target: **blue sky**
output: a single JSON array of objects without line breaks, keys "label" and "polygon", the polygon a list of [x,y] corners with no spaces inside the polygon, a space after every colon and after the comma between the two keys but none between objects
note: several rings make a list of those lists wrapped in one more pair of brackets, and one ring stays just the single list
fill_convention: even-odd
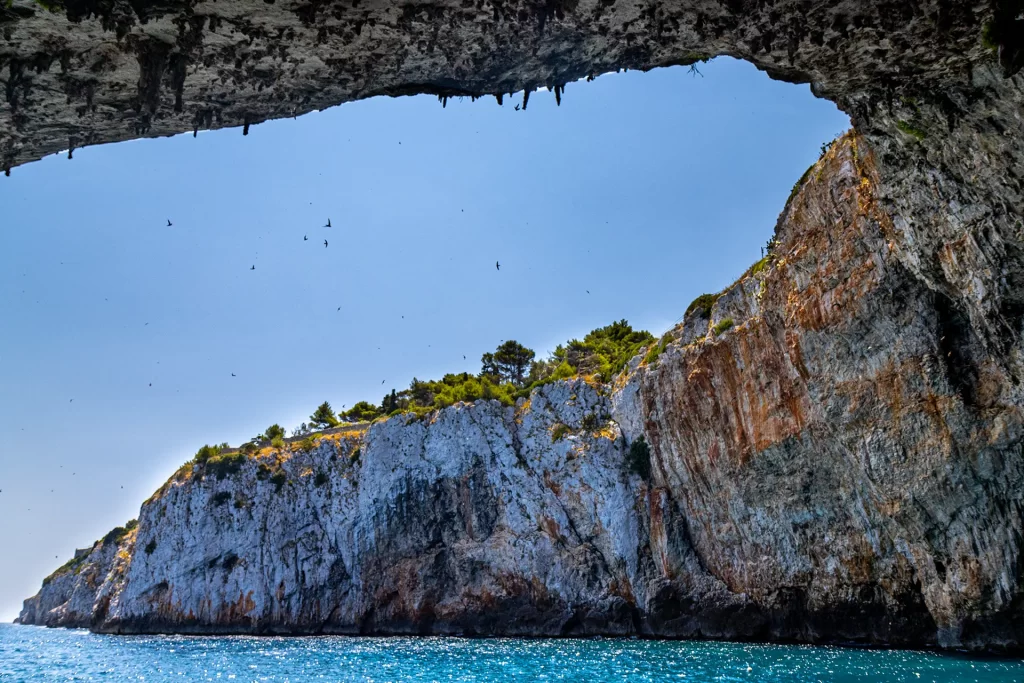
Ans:
[{"label": "blue sky", "polygon": [[670,327],[696,295],[725,287],[759,256],[792,185],[819,154],[819,146],[850,126],[846,116],[802,86],[773,82],[748,64],[725,58],[701,66],[701,77],[681,68],[613,74],[568,86],[559,108],[550,93],[534,93],[526,113],[488,100],[450,100],[445,109],[432,97],[368,100],[301,117],[253,126],[246,138],[236,129],[88,148],[17,168],[0,185],[4,224],[0,232],[0,429],[5,437],[0,445],[0,620],[11,620],[45,575],[114,526],[136,516],[140,503],[203,443],[244,441],[273,422],[295,427],[324,399],[339,408],[446,372],[479,370],[479,355],[512,337],[543,354],[560,342],[621,318],[657,334]]}]

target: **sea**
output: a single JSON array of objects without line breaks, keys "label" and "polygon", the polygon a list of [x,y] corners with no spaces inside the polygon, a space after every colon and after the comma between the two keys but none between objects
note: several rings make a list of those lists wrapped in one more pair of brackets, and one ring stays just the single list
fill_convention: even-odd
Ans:
[{"label": "sea", "polygon": [[443,637],[299,637],[106,636],[82,630],[47,629],[43,627],[0,625],[0,682],[9,683],[82,681],[172,683],[211,681],[303,683],[308,682],[448,682],[569,681],[588,683],[664,681],[772,683],[847,682],[1024,682],[1024,659],[914,650],[894,650],[842,647],[629,639],[474,639]]}]

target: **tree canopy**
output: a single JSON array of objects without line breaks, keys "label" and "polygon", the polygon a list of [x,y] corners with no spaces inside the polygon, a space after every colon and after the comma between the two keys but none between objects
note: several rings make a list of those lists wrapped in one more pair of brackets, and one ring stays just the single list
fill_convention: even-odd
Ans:
[{"label": "tree canopy", "polygon": [[319,406],[310,417],[310,422],[315,428],[324,429],[338,425],[338,419],[333,410],[329,402],[325,401]]},{"label": "tree canopy", "polygon": [[536,352],[514,340],[504,341],[495,351],[482,354],[480,374],[464,373],[449,373],[439,380],[421,380],[414,377],[407,389],[389,391],[378,404],[361,401],[348,410],[335,415],[328,401],[321,404],[310,418],[312,426],[321,429],[336,425],[340,421],[365,421],[405,412],[423,413],[458,403],[493,399],[510,406],[520,397],[526,396],[532,388],[549,382],[571,378],[580,375],[594,376],[601,381],[610,382],[642,348],[654,343],[654,337],[646,331],[634,330],[625,319],[590,332],[582,340],[574,339],[558,346],[547,359],[536,360]]},{"label": "tree canopy", "polygon": [[494,353],[483,353],[481,376],[485,376],[499,383],[507,382],[519,387],[523,385],[527,371],[535,357],[535,352],[514,340],[509,340],[502,343]]}]

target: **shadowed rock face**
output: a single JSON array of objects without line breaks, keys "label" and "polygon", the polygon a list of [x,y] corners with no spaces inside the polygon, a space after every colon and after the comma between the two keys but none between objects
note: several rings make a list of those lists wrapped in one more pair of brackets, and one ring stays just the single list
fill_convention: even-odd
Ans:
[{"label": "shadowed rock face", "polygon": [[[615,0],[443,0],[427,3],[368,0],[221,0],[212,3],[189,0],[55,0],[49,13],[30,0],[16,0],[0,13],[0,69],[7,71],[5,97],[0,110],[0,157],[8,168],[57,151],[97,143],[246,124],[295,115],[375,95],[436,94],[440,96],[482,96],[559,86],[609,71],[686,64],[724,53],[750,61],[779,79],[811,83],[818,94],[837,102],[865,133],[879,113],[901,103],[896,113],[917,112],[908,98],[941,105],[948,116],[972,103],[965,101],[1020,68],[1015,2],[894,1],[885,3],[826,1],[679,0],[641,5]],[[889,120],[879,129],[896,133]],[[929,122],[909,121],[917,130]]]},{"label": "shadowed rock face", "polygon": [[[23,623],[90,626],[102,632],[289,633],[446,633],[524,635],[627,634],[1019,649],[1024,645],[1022,398],[1007,358],[988,351],[964,312],[912,272],[898,255],[893,222],[880,204],[877,166],[867,141],[853,134],[841,138],[809,172],[779,218],[775,250],[721,294],[710,310],[696,309],[673,331],[664,353],[647,363],[638,356],[611,386],[576,380],[543,386],[513,409],[486,402],[451,407],[422,420],[401,416],[374,424],[362,435],[329,437],[311,451],[264,452],[221,478],[200,466],[182,471],[143,505],[136,530],[125,535],[116,552],[100,544],[83,562],[58,570],[24,606]],[[641,436],[650,446],[650,473],[635,465]]]}]

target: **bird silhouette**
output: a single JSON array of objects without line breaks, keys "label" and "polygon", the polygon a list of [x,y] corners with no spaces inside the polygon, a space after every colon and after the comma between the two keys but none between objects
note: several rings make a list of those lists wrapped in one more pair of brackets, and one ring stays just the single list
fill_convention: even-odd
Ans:
[{"label": "bird silhouette", "polygon": [[497,262],[496,260],[496,269],[500,271],[500,262]]},{"label": "bird silhouette", "polygon": [[324,243],[326,249],[328,246],[328,242],[325,238]]},{"label": "bird silhouette", "polygon": [[340,311],[340,305],[337,309],[337,311]]},{"label": "bird silhouette", "polygon": [[153,386],[152,385],[152,383],[149,383],[149,387]]},{"label": "bird silhouette", "polygon": [[588,295],[590,294],[589,290],[585,290]]},{"label": "bird silhouette", "polygon": [[304,235],[304,241],[308,241],[308,236]]},{"label": "bird silhouette", "polygon": [[332,227],[330,218],[329,217],[327,222],[323,227],[329,228]]},{"label": "bird silhouette", "polygon": [[251,267],[251,270],[255,270],[255,266],[253,264]]},{"label": "bird silhouette", "polygon": [[236,374],[235,373],[231,373],[232,378],[233,377],[236,377]]},{"label": "bird silhouette", "polygon": [[167,221],[167,227],[171,227],[172,225],[172,223],[169,218]]},{"label": "bird silhouette", "polygon": [[384,384],[386,380],[382,380],[382,385]]}]

